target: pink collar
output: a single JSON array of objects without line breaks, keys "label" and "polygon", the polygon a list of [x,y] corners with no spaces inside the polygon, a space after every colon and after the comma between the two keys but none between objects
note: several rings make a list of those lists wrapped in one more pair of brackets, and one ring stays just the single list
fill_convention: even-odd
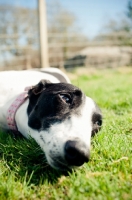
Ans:
[{"label": "pink collar", "polygon": [[15,116],[16,112],[20,106],[24,103],[28,96],[28,92],[29,88],[30,87],[25,88],[25,92],[24,92],[18,96],[17,97],[14,101],[9,108],[7,112],[7,122],[9,129],[14,131],[18,131],[17,126],[15,120]]}]

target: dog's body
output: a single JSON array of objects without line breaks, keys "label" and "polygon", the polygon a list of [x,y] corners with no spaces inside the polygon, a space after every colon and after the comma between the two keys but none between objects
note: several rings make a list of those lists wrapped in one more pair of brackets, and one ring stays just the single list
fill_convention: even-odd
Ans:
[{"label": "dog's body", "polygon": [[[69,83],[69,79],[61,72],[57,71],[53,69],[48,69],[42,72],[38,71],[14,71],[0,72],[0,127],[4,129],[9,129],[7,121],[7,113],[10,106],[19,94],[23,92],[25,87],[29,86],[33,86],[28,92],[28,97],[22,105],[18,109],[15,115],[15,122],[18,130],[23,136],[27,138],[30,136],[36,140],[36,141],[41,147],[44,152],[48,162],[52,167],[63,170],[68,170],[75,166],[81,166],[85,162],[89,161],[90,151],[90,145],[91,135],[94,134],[101,128],[102,118],[100,110],[93,100],[90,98],[85,96],[85,94],[78,88]],[[59,83],[62,79],[63,83]],[[39,81],[43,79],[43,81]]]}]

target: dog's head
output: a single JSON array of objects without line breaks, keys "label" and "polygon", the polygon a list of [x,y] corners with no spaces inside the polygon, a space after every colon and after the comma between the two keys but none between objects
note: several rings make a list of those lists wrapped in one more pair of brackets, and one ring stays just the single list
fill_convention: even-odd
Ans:
[{"label": "dog's head", "polygon": [[29,91],[29,103],[27,112],[28,114],[28,124],[30,128],[30,134],[37,142],[41,147],[44,152],[48,162],[52,167],[63,170],[67,170],[72,168],[76,166],[80,166],[89,161],[90,155],[90,144],[91,136],[100,130],[102,123],[102,118],[101,111],[92,99],[88,97],[79,89],[71,84],[63,83],[58,83],[54,84],[44,80],[42,80],[35,86]]}]

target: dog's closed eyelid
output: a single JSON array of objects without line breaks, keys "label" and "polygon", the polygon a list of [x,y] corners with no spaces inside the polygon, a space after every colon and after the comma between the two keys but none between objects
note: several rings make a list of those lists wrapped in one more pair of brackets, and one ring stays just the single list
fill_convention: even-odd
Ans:
[{"label": "dog's closed eyelid", "polygon": [[98,121],[97,119],[94,123],[95,125],[100,126],[102,125],[102,120],[100,118]]},{"label": "dog's closed eyelid", "polygon": [[102,124],[102,120],[101,119],[96,122],[98,125],[99,126],[103,125]]}]

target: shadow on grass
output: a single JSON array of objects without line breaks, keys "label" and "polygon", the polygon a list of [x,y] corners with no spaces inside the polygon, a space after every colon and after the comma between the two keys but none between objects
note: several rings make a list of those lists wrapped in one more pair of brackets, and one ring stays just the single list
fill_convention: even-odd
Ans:
[{"label": "shadow on grass", "polygon": [[11,172],[15,173],[16,178],[23,180],[27,179],[26,180],[29,184],[33,184],[37,185],[46,181],[52,184],[56,182],[61,175],[65,174],[61,172],[54,169],[50,167],[46,161],[44,154],[40,148],[37,144],[33,139],[28,140],[24,138],[21,136],[16,136],[12,134],[6,133],[1,131],[0,134],[0,159],[4,161],[10,170]]}]

